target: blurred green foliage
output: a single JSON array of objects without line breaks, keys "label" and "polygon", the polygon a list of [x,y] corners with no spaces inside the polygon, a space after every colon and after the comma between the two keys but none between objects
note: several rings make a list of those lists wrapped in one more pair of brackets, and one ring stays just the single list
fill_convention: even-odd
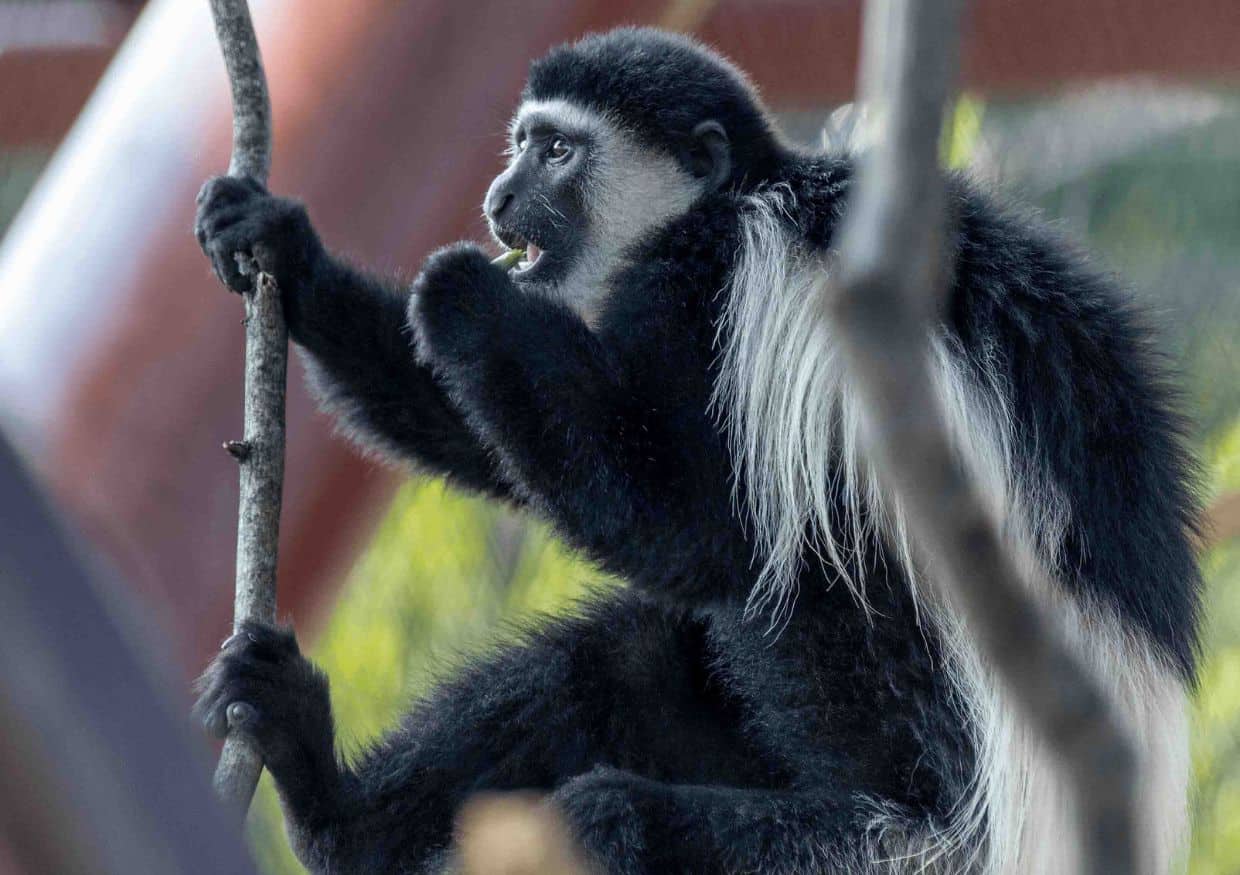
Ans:
[{"label": "blurred green foliage", "polygon": [[954,169],[962,169],[968,166],[982,132],[982,124],[986,105],[981,99],[968,93],[957,98],[951,112],[947,115],[940,144],[940,157],[944,166]]},{"label": "blurred green foliage", "polygon": [[1240,407],[1240,115],[1232,113],[1216,121],[1149,143],[1049,192],[1039,200],[1049,215],[1062,218],[1071,235],[1081,237],[1105,265],[1118,269],[1122,280],[1150,303],[1165,328],[1169,345],[1181,363],[1194,417],[1206,442],[1231,425]]},{"label": "blurred green foliage", "polygon": [[[1240,543],[1234,540],[1213,549],[1204,559],[1207,591],[1203,652],[1204,656],[1194,711],[1193,733],[1194,749],[1193,834],[1190,872],[1194,875],[1232,875],[1240,870]],[[1240,491],[1240,418],[1215,444],[1210,477],[1213,495]]]}]

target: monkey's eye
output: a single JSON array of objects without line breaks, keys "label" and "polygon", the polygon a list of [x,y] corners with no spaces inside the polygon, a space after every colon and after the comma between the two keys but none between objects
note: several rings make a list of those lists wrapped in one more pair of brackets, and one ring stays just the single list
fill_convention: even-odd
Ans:
[{"label": "monkey's eye", "polygon": [[573,150],[567,139],[561,136],[556,136],[550,142],[545,153],[549,163],[556,164],[561,164],[568,160],[571,155]]}]

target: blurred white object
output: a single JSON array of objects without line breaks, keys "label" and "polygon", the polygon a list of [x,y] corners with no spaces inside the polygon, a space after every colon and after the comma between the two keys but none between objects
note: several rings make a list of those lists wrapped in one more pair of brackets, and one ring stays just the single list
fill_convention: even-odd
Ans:
[{"label": "blurred white object", "polygon": [[873,143],[875,131],[874,121],[865,104],[860,102],[849,102],[831,112],[820,133],[821,148],[831,152],[844,151],[859,153],[864,151]]}]

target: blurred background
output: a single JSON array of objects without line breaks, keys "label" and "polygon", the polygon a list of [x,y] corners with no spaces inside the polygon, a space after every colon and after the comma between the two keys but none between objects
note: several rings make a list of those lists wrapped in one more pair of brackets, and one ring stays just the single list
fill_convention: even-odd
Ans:
[{"label": "blurred background", "polygon": [[[204,0],[0,2],[0,424],[95,564],[114,570],[158,646],[152,649],[188,705],[189,682],[229,630],[238,478],[220,442],[241,436],[241,305],[216,284],[190,233],[196,188],[227,165],[231,121],[227,85]],[[945,136],[945,159],[1042,208],[1155,309],[1183,368],[1212,525],[1201,552],[1209,583],[1203,671],[1196,699],[1193,873],[1240,873],[1240,5],[1233,0],[973,0],[965,34],[962,89]],[[501,162],[503,133],[529,61],[559,41],[622,23],[651,23],[698,34],[748,70],[792,138],[816,146],[853,90],[860,12],[857,0],[493,0],[254,0],[252,7],[274,99],[273,191],[303,198],[328,245],[395,274],[412,275],[427,252],[453,239],[485,237],[478,203]],[[288,464],[280,566],[280,608],[330,675],[343,741],[354,749],[381,731],[429,683],[523,617],[558,609],[606,581],[529,520],[360,458],[312,407],[295,361],[290,376]],[[265,873],[294,873],[271,788],[264,784],[250,834]],[[27,510],[0,504],[0,528]]]}]

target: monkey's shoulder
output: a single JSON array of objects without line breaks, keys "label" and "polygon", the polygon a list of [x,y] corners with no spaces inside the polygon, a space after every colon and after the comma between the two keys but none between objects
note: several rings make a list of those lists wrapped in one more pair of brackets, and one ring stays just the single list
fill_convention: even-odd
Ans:
[{"label": "monkey's shoulder", "polygon": [[728,281],[740,240],[739,216],[732,195],[717,194],[705,197],[690,210],[674,218],[641,241],[630,253],[624,264],[608,281],[609,288],[599,320],[599,326],[630,338],[636,333],[653,334],[665,339],[667,331],[683,332],[688,327],[708,321],[719,294]]}]

